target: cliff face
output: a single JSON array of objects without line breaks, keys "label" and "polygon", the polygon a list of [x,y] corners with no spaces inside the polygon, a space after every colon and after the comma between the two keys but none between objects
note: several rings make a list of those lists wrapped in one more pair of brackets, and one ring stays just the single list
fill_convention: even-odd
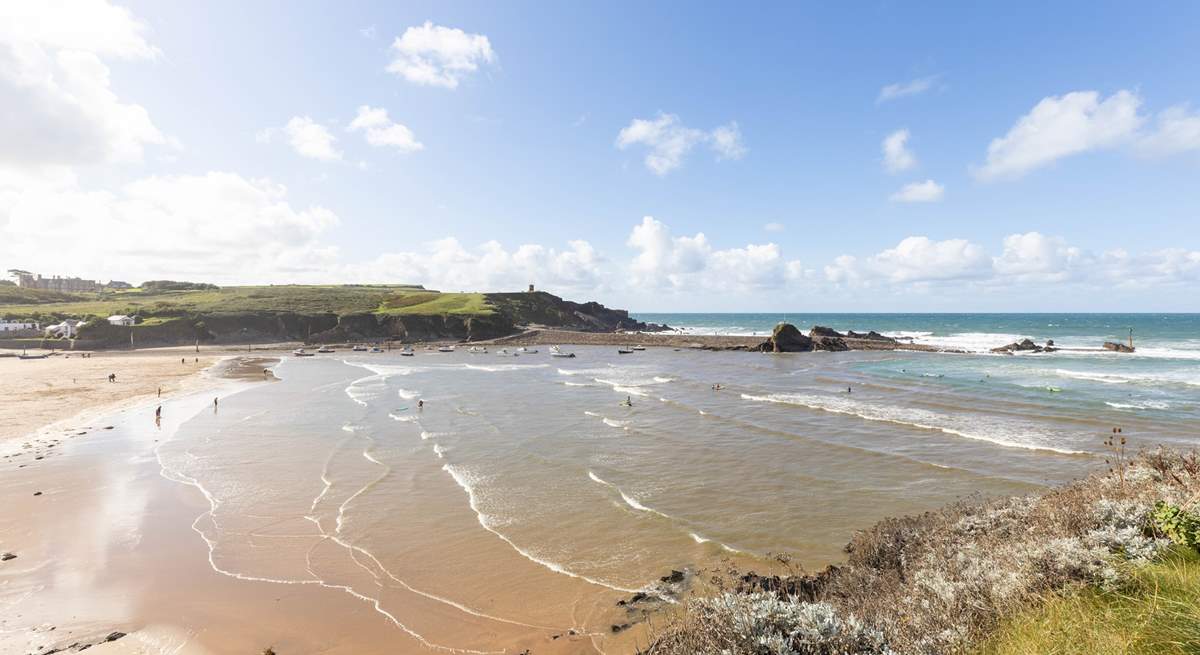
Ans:
[{"label": "cliff face", "polygon": [[486,295],[487,299],[496,309],[498,313],[506,317],[515,325],[535,325],[597,332],[628,331],[658,331],[664,327],[631,319],[626,310],[610,309],[597,302],[578,303],[566,300],[545,292],[519,293],[495,293]]},{"label": "cliff face", "polygon": [[487,294],[493,312],[473,314],[404,314],[361,312],[339,314],[331,312],[289,312],[267,311],[207,312],[171,317],[131,327],[112,326],[102,320],[94,320],[81,331],[76,348],[128,347],[131,343],[136,347],[188,344],[196,342],[215,344],[239,344],[293,341],[318,343],[395,340],[409,342],[441,340],[478,341],[515,334],[521,326],[533,324],[595,332],[612,332],[618,330],[652,330],[657,327],[631,319],[626,311],[610,309],[596,302],[576,303],[545,293]]}]

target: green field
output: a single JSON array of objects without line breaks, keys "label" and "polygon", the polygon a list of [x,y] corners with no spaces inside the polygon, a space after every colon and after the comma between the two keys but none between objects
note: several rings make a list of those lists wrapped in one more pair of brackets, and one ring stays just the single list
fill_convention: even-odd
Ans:
[{"label": "green field", "polygon": [[43,321],[121,314],[141,316],[147,323],[160,322],[170,317],[221,312],[272,312],[349,314],[364,313],[411,315],[487,315],[496,312],[483,293],[443,293],[406,285],[275,285],[230,287],[214,290],[147,292],[137,289],[96,293],[63,294],[6,286],[0,287],[0,317],[13,319],[28,318]]}]

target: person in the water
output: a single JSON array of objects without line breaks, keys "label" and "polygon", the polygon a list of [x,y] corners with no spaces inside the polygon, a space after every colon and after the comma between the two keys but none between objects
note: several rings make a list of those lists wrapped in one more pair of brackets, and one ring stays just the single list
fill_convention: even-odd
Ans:
[{"label": "person in the water", "polygon": [[622,403],[620,403],[624,406],[628,407],[632,407],[632,403],[631,398],[630,396],[627,396],[626,400]]}]

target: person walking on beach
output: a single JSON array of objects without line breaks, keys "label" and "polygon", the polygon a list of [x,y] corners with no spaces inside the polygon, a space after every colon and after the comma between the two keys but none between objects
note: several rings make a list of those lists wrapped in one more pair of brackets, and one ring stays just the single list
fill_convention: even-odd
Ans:
[{"label": "person walking on beach", "polygon": [[161,397],[161,394],[162,390],[160,385],[157,389],[157,393],[158,397]]},{"label": "person walking on beach", "polygon": [[162,409],[161,405],[159,405],[156,409],[155,414],[156,420],[157,420],[161,419]]},{"label": "person walking on beach", "polygon": [[218,398],[214,397],[213,403],[214,409],[214,413],[217,411],[218,407]]}]

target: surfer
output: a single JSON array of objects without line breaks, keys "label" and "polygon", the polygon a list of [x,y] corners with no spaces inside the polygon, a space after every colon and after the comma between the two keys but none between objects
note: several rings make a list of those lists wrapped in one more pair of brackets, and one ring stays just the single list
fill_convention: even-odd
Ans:
[{"label": "surfer", "polygon": [[622,406],[631,407],[632,407],[632,405],[631,396],[627,396],[626,400],[621,403]]},{"label": "surfer", "polygon": [[722,385],[718,383],[717,383],[712,386],[713,391],[719,391],[723,389]]},{"label": "surfer", "polygon": [[422,411],[424,403],[423,399],[419,399],[417,405],[418,409]]},{"label": "surfer", "polygon": [[848,386],[847,388],[847,392],[848,394],[852,393],[852,390],[851,386]]}]

